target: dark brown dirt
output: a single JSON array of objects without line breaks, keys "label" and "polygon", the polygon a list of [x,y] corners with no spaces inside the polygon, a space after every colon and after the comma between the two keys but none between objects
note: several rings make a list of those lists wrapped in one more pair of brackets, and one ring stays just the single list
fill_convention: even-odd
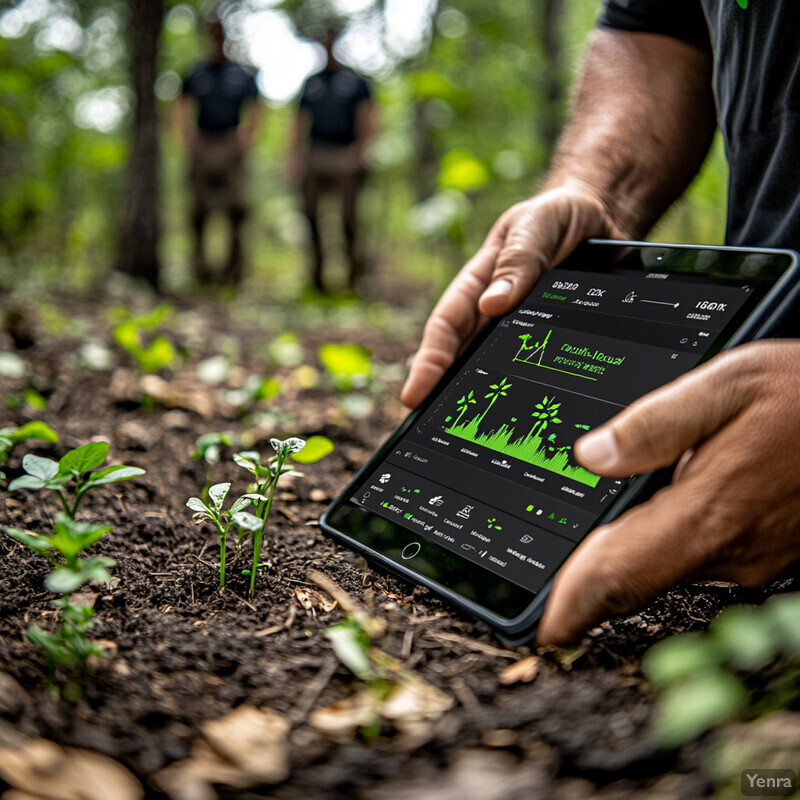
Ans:
[{"label": "dark brown dirt", "polygon": [[[94,588],[97,624],[92,637],[115,642],[115,656],[101,662],[78,703],[52,699],[42,658],[23,636],[30,624],[53,628],[52,595],[42,586],[48,565],[6,537],[0,537],[0,670],[18,681],[23,693],[0,704],[2,716],[22,732],[100,751],[121,760],[144,782],[168,763],[185,758],[202,724],[244,703],[275,709],[291,718],[290,777],[280,785],[219,795],[226,798],[483,798],[635,798],[657,790],[670,797],[704,797],[711,787],[700,769],[697,744],[672,754],[658,751],[648,733],[651,699],[639,673],[639,658],[651,644],[672,632],[701,627],[730,601],[760,600],[764,593],[719,585],[678,589],[638,615],[606,624],[589,635],[585,653],[567,669],[547,653],[535,682],[502,687],[497,676],[525,647],[503,658],[490,649],[499,646],[486,629],[456,615],[427,592],[369,570],[360,558],[324,538],[316,522],[325,505],[404,415],[397,398],[401,367],[413,348],[417,319],[411,309],[394,309],[412,321],[394,332],[362,315],[318,313],[314,327],[301,334],[306,364],[316,365],[316,345],[324,341],[357,341],[370,346],[379,365],[398,365],[392,378],[364,392],[374,407],[364,419],[350,419],[324,377],[314,389],[293,386],[292,369],[267,363],[263,346],[285,321],[277,308],[269,325],[241,322],[247,315],[207,302],[183,308],[172,323],[175,339],[185,335],[187,311],[202,334],[177,377],[194,382],[194,393],[215,398],[217,391],[193,379],[195,363],[217,351],[221,335],[239,343],[237,363],[250,372],[277,375],[286,390],[263,409],[276,411],[271,430],[261,429],[252,413],[237,417],[219,405],[206,416],[156,403],[144,408],[117,388],[137,380],[129,357],[111,345],[115,364],[106,371],[78,367],[76,359],[87,333],[109,344],[109,327],[101,313],[79,304],[66,328],[51,336],[42,318],[26,308],[28,340],[0,333],[0,350],[15,350],[30,365],[27,379],[0,377],[0,391],[13,402],[28,384],[48,399],[46,409],[9,408],[0,425],[42,418],[62,435],[58,445],[19,445],[8,465],[9,480],[19,473],[21,456],[29,451],[54,458],[96,436],[110,441],[112,460],[145,468],[145,477],[104,488],[86,501],[80,518],[111,523],[114,530],[92,550],[117,559],[112,585]],[[252,436],[264,455],[269,451],[263,435],[329,435],[336,451],[279,492],[264,553],[271,564],[251,602],[238,563],[224,593],[217,586],[218,543],[211,527],[194,525],[185,500],[203,490],[204,466],[190,457],[197,435],[221,429]],[[376,739],[332,740],[308,726],[309,711],[350,695],[354,679],[343,666],[320,684],[334,657],[323,630],[341,618],[341,611],[305,610],[296,595],[312,569],[320,570],[388,623],[383,649],[457,701],[455,707],[413,740],[385,728]],[[0,493],[3,524],[45,530],[58,509],[54,497],[24,491]],[[247,475],[229,460],[236,448],[228,448],[213,477],[244,491]],[[511,731],[497,748],[496,730]]]}]

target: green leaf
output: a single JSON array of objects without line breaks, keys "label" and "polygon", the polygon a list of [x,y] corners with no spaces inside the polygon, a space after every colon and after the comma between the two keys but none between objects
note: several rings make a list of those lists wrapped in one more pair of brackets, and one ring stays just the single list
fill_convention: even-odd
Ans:
[{"label": "green leaf", "polygon": [[8,487],[9,491],[14,491],[20,489],[41,489],[46,486],[46,482],[39,478],[29,475],[25,475],[17,478],[10,483]]},{"label": "green leaf", "polygon": [[212,502],[214,507],[217,512],[221,510],[223,502],[231,487],[231,482],[226,483],[221,483],[211,486],[208,491],[209,498]]},{"label": "green leaf", "polygon": [[91,442],[70,451],[62,457],[59,463],[59,474],[76,473],[81,473],[99,466],[106,459],[110,445],[106,442]]},{"label": "green leaf", "polygon": [[648,681],[657,689],[664,688],[681,681],[691,675],[711,666],[721,663],[722,657],[714,642],[706,635],[695,633],[688,633],[671,637],[656,644],[646,653],[642,666],[643,672]]},{"label": "green leaf", "polygon": [[58,434],[52,428],[42,421],[35,420],[27,423],[16,430],[13,434],[14,442],[30,439],[52,443],[57,443],[59,440]]},{"label": "green leaf", "polygon": [[259,466],[260,457],[258,453],[254,451],[244,451],[240,453],[234,454],[232,458],[234,463],[255,474]]},{"label": "green leaf", "polygon": [[176,351],[170,340],[163,336],[158,336],[145,348],[141,349],[135,356],[138,368],[143,372],[148,373],[154,373],[163,368],[170,366],[176,358]]},{"label": "green leaf", "polygon": [[712,668],[695,674],[681,683],[670,687],[660,699],[656,716],[657,737],[663,747],[675,747],[697,737],[709,728],[727,719],[739,709],[747,698],[747,691],[742,682],[731,673]]},{"label": "green leaf", "polygon": [[64,594],[71,593],[80,587],[89,577],[81,571],[70,569],[66,567],[59,567],[45,577],[45,587],[52,592]]},{"label": "green leaf", "polygon": [[232,515],[233,521],[240,529],[253,532],[256,532],[262,529],[264,525],[264,521],[251,513],[246,511],[240,511]]},{"label": "green leaf", "polygon": [[716,619],[711,623],[709,631],[720,649],[734,668],[746,670],[755,669],[766,664],[778,655],[779,648],[771,627],[765,619],[764,609],[740,606],[731,606],[720,613]]},{"label": "green leaf", "polygon": [[369,661],[370,638],[363,627],[353,620],[349,618],[328,628],[325,632],[326,637],[330,640],[337,657],[359,678],[366,681],[372,680],[375,676]]},{"label": "green leaf", "polygon": [[776,596],[770,599],[764,604],[764,610],[770,623],[774,626],[781,650],[789,655],[794,656],[800,655],[800,626],[798,622],[800,618],[800,593],[795,593]]},{"label": "green leaf", "polygon": [[4,526],[4,531],[7,535],[36,552],[43,555],[54,546],[47,537],[20,529]]},{"label": "green leaf", "polygon": [[303,450],[306,444],[305,440],[295,437],[293,437],[283,441],[276,438],[270,439],[270,444],[278,455],[284,454],[288,456]]},{"label": "green leaf", "polygon": [[373,368],[370,351],[366,348],[357,344],[345,344],[325,343],[318,348],[318,355],[321,363],[330,376],[337,390],[346,392],[352,389],[365,386],[373,376]]},{"label": "green leaf", "polygon": [[92,545],[113,528],[109,525],[98,525],[93,523],[79,522],[72,519],[62,512],[57,515],[54,527],[54,534],[51,540],[53,546],[69,561],[75,558],[78,554]]},{"label": "green leaf", "polygon": [[212,511],[200,498],[192,497],[186,502],[186,506],[195,512],[200,513],[213,518],[214,516]]},{"label": "green leaf", "polygon": [[315,463],[330,454],[334,449],[334,445],[332,441],[325,436],[314,435],[307,440],[304,448],[302,451],[291,456],[292,460],[304,464]]},{"label": "green leaf", "polygon": [[123,465],[114,465],[92,473],[84,485],[84,488],[92,488],[98,486],[131,479],[145,474],[145,470],[140,468]]},{"label": "green leaf", "polygon": [[22,466],[26,473],[39,479],[43,482],[46,482],[57,475],[59,471],[59,464],[52,459],[40,457],[32,454],[28,454],[23,457]]},{"label": "green leaf", "polygon": [[263,502],[268,500],[268,497],[264,495],[256,493],[248,493],[236,499],[236,501],[231,505],[230,513],[234,514],[246,508],[252,501]]}]

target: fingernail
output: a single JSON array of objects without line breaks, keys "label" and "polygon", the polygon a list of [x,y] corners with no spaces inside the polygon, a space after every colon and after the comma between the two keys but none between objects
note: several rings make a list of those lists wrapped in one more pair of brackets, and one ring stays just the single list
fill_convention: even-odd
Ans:
[{"label": "fingernail", "polygon": [[508,279],[500,279],[493,282],[485,291],[482,296],[482,299],[486,299],[491,298],[510,295],[514,285]]},{"label": "fingernail", "polygon": [[579,460],[590,468],[601,470],[612,468],[619,459],[619,451],[615,436],[610,429],[603,429],[590,433],[580,439],[580,443],[577,447]]}]

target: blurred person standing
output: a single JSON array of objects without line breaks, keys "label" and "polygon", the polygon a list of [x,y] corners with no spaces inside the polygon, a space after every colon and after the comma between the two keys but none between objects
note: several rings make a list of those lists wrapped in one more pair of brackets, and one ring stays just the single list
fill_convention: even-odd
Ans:
[{"label": "blurred person standing", "polygon": [[220,19],[213,15],[207,20],[206,29],[210,44],[210,58],[196,67],[184,81],[177,107],[177,118],[180,134],[189,158],[189,184],[192,197],[191,214],[194,245],[194,273],[199,284],[208,284],[215,281],[215,276],[206,259],[204,247],[204,236],[206,223],[211,212],[218,211],[227,216],[231,227],[227,262],[216,282],[238,285],[243,276],[242,229],[247,212],[245,169],[245,157],[252,146],[261,121],[262,109],[253,73],[241,65],[228,60],[225,51],[225,32]]},{"label": "blurred person standing", "polygon": [[327,59],[325,69],[307,79],[303,87],[291,130],[288,160],[288,176],[301,192],[303,212],[308,221],[312,284],[317,291],[326,292],[323,277],[324,257],[318,217],[319,197],[326,190],[332,190],[339,194],[346,254],[349,265],[348,289],[357,290],[364,271],[364,258],[358,243],[358,201],[367,174],[366,151],[376,129],[376,113],[369,86],[363,76],[338,62],[332,49],[340,31],[330,27],[317,39],[325,48]]}]

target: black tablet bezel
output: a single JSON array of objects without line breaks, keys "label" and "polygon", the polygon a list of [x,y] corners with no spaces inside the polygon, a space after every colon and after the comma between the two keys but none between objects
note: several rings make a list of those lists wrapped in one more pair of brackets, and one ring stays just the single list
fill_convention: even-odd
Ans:
[{"label": "black tablet bezel", "polygon": [[[325,532],[401,577],[428,586],[451,602],[488,623],[509,640],[531,630],[541,611],[553,580],[538,592],[531,592],[381,516],[350,502],[350,497],[366,482],[374,469],[441,394],[503,318],[491,319],[454,363],[423,403],[404,420],[324,513],[320,523]],[[769,334],[770,323],[792,286],[797,285],[797,254],[787,250],[718,247],[596,240],[588,240],[561,264],[561,268],[610,273],[631,271],[635,256],[642,267],[633,273],[660,272],[701,278],[708,283],[747,279],[755,283],[751,298],[718,337],[699,362],[703,363],[721,350]],[[593,528],[610,521],[650,494],[660,477],[652,474],[629,479],[614,502],[594,520]],[[684,267],[701,253],[714,253],[718,259],[715,270],[690,271]],[[741,274],[749,256],[751,268],[761,258],[761,270],[770,275]]]}]

